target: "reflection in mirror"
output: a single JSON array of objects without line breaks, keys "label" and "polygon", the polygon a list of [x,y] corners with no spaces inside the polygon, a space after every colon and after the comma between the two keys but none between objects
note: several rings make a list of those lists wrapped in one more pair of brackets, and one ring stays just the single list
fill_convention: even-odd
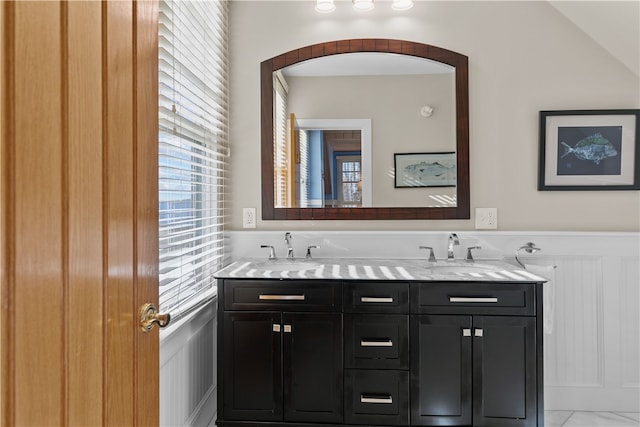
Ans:
[{"label": "reflection in mirror", "polygon": [[[312,119],[332,117],[366,117],[373,122],[373,145],[371,149],[372,156],[361,166],[380,172],[362,183],[373,189],[374,199],[368,204],[340,203],[351,198],[348,194],[339,194],[328,207],[392,207],[455,206],[455,189],[445,189],[427,185],[406,190],[400,190],[394,186],[394,154],[401,153],[455,151],[455,92],[454,67],[426,59],[387,53],[361,52],[337,55],[301,62],[279,70],[275,79],[284,79],[282,86],[286,88],[285,111],[275,110],[277,123],[279,114],[295,114],[298,119],[302,117]],[[298,140],[293,136],[291,147],[297,155]],[[306,207],[298,203],[282,205],[280,207]],[[276,151],[284,142],[277,139],[274,142]],[[430,114],[423,113],[425,108],[430,109]],[[335,184],[324,189],[335,189]],[[316,203],[307,207],[320,207]],[[324,172],[336,171],[335,167]],[[276,197],[276,206],[280,200]],[[321,140],[313,142],[322,144]]]},{"label": "reflection in mirror", "polygon": [[371,206],[371,120],[365,119],[296,119],[293,141],[296,160],[294,186],[296,196],[294,206],[286,207],[314,208],[329,208],[344,207],[355,208]]},{"label": "reflection in mirror", "polygon": [[[411,42],[376,39],[366,39],[323,43],[283,54],[262,63],[262,139],[263,219],[368,219],[469,218],[468,148],[467,61],[465,56],[431,46]],[[394,159],[398,154],[425,153],[429,163],[429,153],[451,153],[456,177],[447,180],[449,187],[431,185],[435,179],[424,179],[424,185],[396,186]],[[330,121],[350,121],[354,116],[368,123],[368,141],[357,142],[360,126],[337,126]],[[424,174],[441,168],[443,164],[431,163]]]}]

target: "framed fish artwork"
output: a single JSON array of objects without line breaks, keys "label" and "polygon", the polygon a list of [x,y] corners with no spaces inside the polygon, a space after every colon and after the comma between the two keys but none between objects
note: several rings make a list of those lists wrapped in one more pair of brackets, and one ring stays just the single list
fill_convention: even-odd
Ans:
[{"label": "framed fish artwork", "polygon": [[449,187],[456,186],[457,177],[456,158],[456,152],[436,152],[432,153],[394,153],[395,180],[395,188],[432,187]]},{"label": "framed fish artwork", "polygon": [[562,190],[566,191],[587,190],[640,190],[640,146],[638,142],[640,133],[640,109],[616,109],[614,110],[582,110],[540,111],[540,130],[538,191]]}]

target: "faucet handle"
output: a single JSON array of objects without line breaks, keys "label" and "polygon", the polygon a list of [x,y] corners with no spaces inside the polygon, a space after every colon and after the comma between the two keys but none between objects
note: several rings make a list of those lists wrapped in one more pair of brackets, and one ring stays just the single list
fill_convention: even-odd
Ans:
[{"label": "faucet handle", "polygon": [[419,249],[427,249],[430,251],[429,258],[429,262],[436,262],[436,260],[433,248],[428,246],[419,246]]},{"label": "faucet handle", "polygon": [[277,259],[274,246],[270,245],[262,245],[259,247],[264,248],[270,248],[269,260],[273,260]]},{"label": "faucet handle", "polygon": [[476,246],[468,247],[467,250],[467,255],[466,260],[469,262],[473,262],[474,260],[472,254],[472,250],[475,249],[482,249],[480,245],[478,245]]},{"label": "faucet handle", "polygon": [[311,250],[312,249],[320,248],[320,245],[311,245],[307,247],[307,250],[306,254],[305,259],[312,259]]}]

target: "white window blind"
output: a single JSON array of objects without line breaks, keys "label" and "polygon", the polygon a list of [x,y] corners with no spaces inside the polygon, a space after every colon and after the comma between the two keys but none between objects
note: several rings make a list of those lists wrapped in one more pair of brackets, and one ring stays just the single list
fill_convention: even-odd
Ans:
[{"label": "white window blind", "polygon": [[273,81],[275,106],[274,107],[274,206],[277,208],[288,207],[289,195],[288,191],[289,163],[289,153],[287,141],[287,88],[285,80],[280,73],[274,73]]},{"label": "white window blind", "polygon": [[228,1],[181,1],[160,1],[159,10],[159,202],[160,310],[171,314],[174,320],[212,297],[215,291],[213,273],[223,265],[223,247],[225,173],[229,148],[228,139],[228,28]]}]

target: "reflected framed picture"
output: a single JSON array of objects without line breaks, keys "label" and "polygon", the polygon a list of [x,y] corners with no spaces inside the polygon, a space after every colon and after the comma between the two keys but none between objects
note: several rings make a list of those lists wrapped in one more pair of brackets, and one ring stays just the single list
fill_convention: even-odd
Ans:
[{"label": "reflected framed picture", "polygon": [[640,190],[640,148],[638,142],[640,131],[640,110],[630,109],[620,110],[586,110],[540,111],[538,191],[566,190]]},{"label": "reflected framed picture", "polygon": [[451,187],[456,185],[457,176],[456,159],[456,152],[435,152],[433,153],[394,153],[394,159],[395,181],[395,188],[439,187]]}]

